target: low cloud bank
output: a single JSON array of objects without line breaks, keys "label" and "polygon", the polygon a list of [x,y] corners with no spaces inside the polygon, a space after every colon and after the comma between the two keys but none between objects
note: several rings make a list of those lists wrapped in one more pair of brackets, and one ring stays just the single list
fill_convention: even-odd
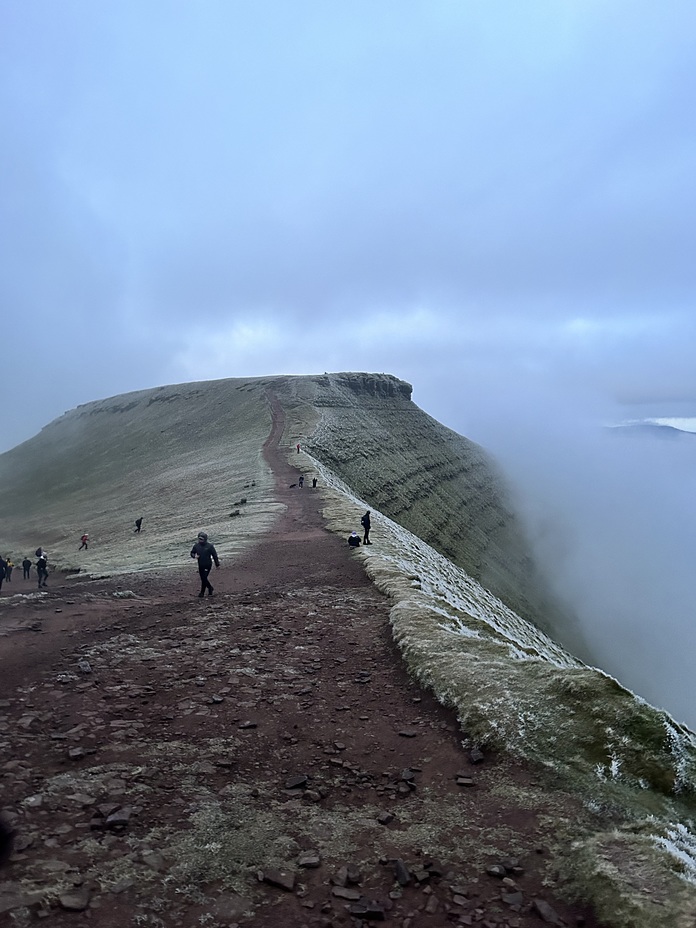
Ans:
[{"label": "low cloud bank", "polygon": [[550,401],[547,395],[504,394],[478,408],[448,415],[448,424],[485,446],[497,458],[512,485],[542,565],[559,594],[576,609],[598,665],[642,696],[696,730],[696,689],[693,684],[692,656],[696,648],[696,625],[693,562],[696,545],[696,438],[688,434],[669,439],[604,428],[606,422],[622,417],[619,409],[603,409],[567,396]]}]

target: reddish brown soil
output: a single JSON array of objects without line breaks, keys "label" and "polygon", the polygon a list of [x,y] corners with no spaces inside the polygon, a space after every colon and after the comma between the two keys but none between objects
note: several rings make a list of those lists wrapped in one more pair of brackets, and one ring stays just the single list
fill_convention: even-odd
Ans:
[{"label": "reddish brown soil", "polygon": [[[326,814],[326,829],[331,829],[331,811],[375,806],[395,815],[384,831],[397,836],[403,819],[417,819],[426,794],[445,809],[471,809],[471,819],[488,831],[505,825],[523,851],[511,886],[484,872],[499,856],[467,865],[444,858],[434,862],[418,845],[376,857],[369,843],[352,850],[343,863],[360,865],[359,893],[382,908],[386,924],[410,927],[468,924],[530,928],[544,924],[533,900],[549,903],[566,925],[598,925],[589,912],[563,904],[541,881],[548,868],[548,836],[531,813],[506,803],[488,789],[505,760],[487,755],[481,764],[471,765],[455,718],[408,677],[390,636],[389,602],[377,592],[346,545],[323,527],[319,492],[289,487],[298,478],[279,442],[284,427],[279,409],[265,452],[277,478],[278,498],[288,507],[266,539],[242,561],[212,573],[217,595],[199,602],[196,567],[140,579],[89,581],[50,575],[47,598],[10,607],[10,595],[35,589],[17,573],[0,597],[0,768],[3,808],[16,830],[19,846],[0,875],[0,924],[31,924],[41,916],[57,927],[89,920],[103,928],[131,925],[237,925],[257,928],[369,924],[349,909],[355,903],[333,894],[339,860],[311,869],[288,865],[298,878],[293,892],[248,878],[253,915],[234,893],[203,885],[200,900],[182,896],[164,877],[175,860],[160,861],[158,889],[136,883],[110,890],[99,882],[98,866],[80,856],[79,842],[90,836],[108,848],[108,860],[130,853],[137,859],[138,840],[155,826],[185,826],[191,811],[172,757],[143,758],[143,744],[173,740],[205,750],[211,735],[231,733],[243,744],[233,757],[221,757],[206,768],[206,789],[222,790],[232,779],[254,797],[259,784],[275,783],[279,802],[312,803]],[[27,805],[50,776],[114,763],[142,765],[143,771],[132,780],[112,778],[108,794]],[[68,912],[55,897],[21,897],[24,879],[45,861],[49,871],[68,861],[67,880],[87,907]],[[79,674],[79,658],[129,633],[167,655],[166,659],[131,661],[114,660],[114,649],[91,659],[91,673]],[[95,801],[133,809],[127,826],[111,830],[95,827]],[[418,877],[400,890],[390,858],[400,858]],[[288,777],[306,775],[308,789],[286,789]],[[518,767],[507,772],[521,783],[533,780],[533,772]],[[475,779],[475,788],[456,785],[460,770]],[[293,836],[301,848],[312,848],[312,839],[299,831]],[[115,599],[112,592],[133,589],[136,598]],[[414,772],[414,790],[401,777],[406,767]],[[136,781],[145,787],[133,803],[129,794]],[[82,746],[85,755],[70,760],[68,750]],[[220,626],[226,629],[227,641],[219,644]]]}]

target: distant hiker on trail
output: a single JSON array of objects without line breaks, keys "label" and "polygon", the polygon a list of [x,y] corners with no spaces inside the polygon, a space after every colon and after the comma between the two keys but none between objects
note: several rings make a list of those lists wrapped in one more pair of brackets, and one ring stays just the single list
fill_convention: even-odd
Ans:
[{"label": "distant hiker on trail", "polygon": [[47,563],[48,553],[42,550],[41,555],[37,561],[36,565],[38,581],[38,588],[45,587],[48,576]]},{"label": "distant hiker on trail", "polygon": [[23,571],[23,579],[30,579],[30,574],[32,563],[29,558],[25,558],[22,563]]},{"label": "distant hiker on trail", "polygon": [[303,488],[304,484],[304,477],[305,476],[301,475],[298,480],[299,488]]},{"label": "distant hiker on trail", "polygon": [[1,592],[3,581],[6,575],[6,569],[7,565],[5,560],[0,556],[0,590]]},{"label": "distant hiker on trail", "polygon": [[369,540],[369,536],[371,525],[370,515],[370,511],[367,511],[361,519],[361,525],[363,526],[364,532],[363,544],[368,545],[372,544]]},{"label": "distant hiker on trail", "polygon": [[201,590],[199,594],[199,598],[203,598],[207,589],[209,595],[213,595],[214,589],[210,583],[208,577],[214,560],[217,569],[220,565],[216,550],[212,543],[208,542],[208,535],[204,532],[198,533],[198,539],[191,550],[190,557],[198,560],[198,567],[201,580]]},{"label": "distant hiker on trail", "polygon": [[140,533],[142,525],[143,519],[144,518],[140,517],[139,518],[135,520],[135,533]]},{"label": "distant hiker on trail", "polygon": [[316,488],[317,486],[317,479],[315,476],[312,481],[312,488]]},{"label": "distant hiker on trail", "polygon": [[359,547],[361,542],[357,532],[353,531],[348,538],[348,545],[352,547]]},{"label": "distant hiker on trail", "polygon": [[78,550],[87,549],[88,549],[88,545],[89,537],[87,533],[84,533],[81,537],[81,544]]},{"label": "distant hiker on trail", "polygon": [[6,562],[6,574],[5,576],[6,582],[11,582],[12,572],[14,568],[14,564],[8,555]]},{"label": "distant hiker on trail", "polygon": [[298,455],[300,452],[300,443],[297,443],[296,447]]}]

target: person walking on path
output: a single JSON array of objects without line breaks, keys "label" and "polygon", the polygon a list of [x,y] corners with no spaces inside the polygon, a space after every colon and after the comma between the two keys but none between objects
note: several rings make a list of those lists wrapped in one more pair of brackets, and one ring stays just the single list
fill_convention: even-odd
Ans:
[{"label": "person walking on path", "polygon": [[81,537],[81,544],[78,550],[87,549],[88,549],[88,545],[89,537],[87,533],[84,533]]},{"label": "person walking on path", "polygon": [[0,556],[0,590],[1,592],[3,581],[6,576],[6,572],[7,564],[5,560]]},{"label": "person walking on path", "polygon": [[301,474],[298,481],[299,485],[299,488],[303,488],[304,484],[304,476],[302,475]]},{"label": "person walking on path", "polygon": [[41,556],[39,558],[36,565],[38,581],[38,588],[45,587],[48,576],[47,563],[47,558],[48,556],[46,552],[42,550]]},{"label": "person walking on path", "polygon": [[198,566],[201,583],[201,590],[199,594],[199,598],[203,598],[207,589],[209,595],[213,595],[214,589],[210,583],[208,577],[214,560],[216,568],[220,567],[219,559],[214,545],[208,541],[208,535],[204,532],[199,532],[197,541],[190,552],[190,557],[198,560]]},{"label": "person walking on path", "polygon": [[22,563],[23,571],[23,579],[30,579],[30,574],[32,563],[30,559],[25,557]]},{"label": "person walking on path", "polygon": [[135,520],[135,533],[140,533],[142,525],[143,519],[144,518],[140,517],[139,518]]},{"label": "person walking on path", "polygon": [[8,555],[6,562],[6,574],[5,578],[8,583],[11,582],[12,573],[14,568],[14,564]]},{"label": "person walking on path", "polygon": [[312,481],[312,488],[316,488],[317,486],[317,479],[315,476]]},{"label": "person walking on path", "polygon": [[296,447],[298,455],[300,452],[300,443],[297,443]]},{"label": "person walking on path", "polygon": [[370,527],[371,529],[370,511],[367,511],[361,519],[361,524],[363,527],[364,533],[363,544],[368,545],[372,544],[369,539]]}]

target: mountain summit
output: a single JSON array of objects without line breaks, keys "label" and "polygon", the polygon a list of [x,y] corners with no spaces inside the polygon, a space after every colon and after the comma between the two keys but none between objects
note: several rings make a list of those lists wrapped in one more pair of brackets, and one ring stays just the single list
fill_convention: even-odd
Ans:
[{"label": "mountain summit", "polygon": [[[480,447],[436,422],[411,402],[411,385],[386,374],[338,373],[226,380],[162,387],[86,404],[55,420],[34,438],[0,457],[1,546],[18,562],[39,544],[50,552],[50,565],[81,590],[82,603],[94,602],[89,586],[116,577],[146,591],[150,582],[168,589],[199,530],[208,532],[225,564],[252,563],[259,548],[297,544],[293,526],[306,510],[310,480],[318,479],[316,498],[327,529],[344,540],[371,509],[373,545],[354,552],[377,589],[387,595],[390,628],[410,675],[456,714],[472,765],[491,752],[500,759],[499,771],[524,772],[491,786],[485,801],[511,803],[529,822],[553,822],[555,871],[569,895],[591,904],[605,925],[615,928],[692,925],[696,916],[696,792],[696,741],[692,732],[582,660],[582,644],[572,621],[548,592],[494,463]],[[313,651],[308,674],[321,663],[322,645],[307,638],[318,625],[303,600],[303,559],[297,557],[287,602],[283,598],[285,562],[278,556],[273,596],[279,598],[286,669],[293,676],[302,653]],[[216,612],[214,627],[203,643],[190,636],[186,615],[175,631],[223,674],[239,614],[247,614],[246,647],[253,648],[255,602],[241,588]],[[148,663],[179,644],[169,636],[146,648],[139,636],[173,617],[161,602],[157,620],[89,649],[121,675],[130,657]],[[358,668],[350,681],[336,671],[326,677],[336,713],[350,710],[343,697],[346,687],[371,683],[370,673]],[[321,590],[323,637],[350,606],[340,588]],[[0,621],[27,608],[42,609],[47,593],[14,593],[3,592]],[[351,609],[351,634],[369,654],[370,616]],[[285,458],[283,488],[269,463],[269,447]],[[243,677],[266,677],[261,653],[256,666],[244,666]],[[321,579],[321,555],[314,536],[311,571]],[[411,795],[412,770],[404,768],[398,793]],[[175,705],[205,717],[212,711],[189,700]],[[275,697],[243,686],[256,697],[256,706]],[[289,742],[309,751],[298,736],[285,732]],[[332,652],[337,669],[348,659],[345,653]],[[183,665],[178,672],[181,686],[192,679]],[[69,674],[79,700],[85,685]],[[31,725],[41,715],[23,715],[18,721]],[[134,536],[134,522],[143,517],[143,532]],[[415,737],[418,731],[407,727],[396,736]],[[80,548],[82,534],[89,533],[89,548]],[[70,782],[79,797],[88,787]],[[431,835],[419,838],[428,854]],[[521,907],[517,924],[532,915]],[[276,537],[282,514],[285,537]],[[109,742],[102,752],[119,753]]]}]

